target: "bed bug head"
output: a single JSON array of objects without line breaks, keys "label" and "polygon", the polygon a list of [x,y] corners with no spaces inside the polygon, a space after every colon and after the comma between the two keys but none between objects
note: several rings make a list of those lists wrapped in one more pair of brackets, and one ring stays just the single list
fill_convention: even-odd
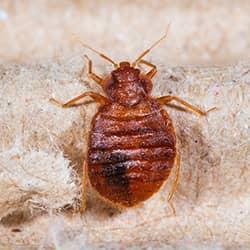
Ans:
[{"label": "bed bug head", "polygon": [[126,61],[124,61],[119,63],[119,67],[111,73],[113,81],[120,83],[127,83],[137,81],[139,80],[140,69],[136,69],[130,66],[130,63]]},{"label": "bed bug head", "polygon": [[106,93],[113,102],[116,102],[124,106],[132,106],[138,104],[141,100],[145,98],[148,93],[145,87],[144,82],[141,78],[141,74],[140,70],[136,68],[131,66],[129,62],[124,61],[119,63],[119,67],[115,69],[115,70],[111,72],[111,77],[104,88]]}]

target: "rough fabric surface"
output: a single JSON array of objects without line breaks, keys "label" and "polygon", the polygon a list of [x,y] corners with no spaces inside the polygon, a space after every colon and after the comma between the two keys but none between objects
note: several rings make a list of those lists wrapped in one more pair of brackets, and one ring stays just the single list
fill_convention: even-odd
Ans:
[{"label": "rough fabric surface", "polygon": [[[64,212],[60,213],[57,209],[73,205],[79,196],[79,179],[81,175],[81,166],[86,146],[86,132],[96,108],[95,104],[89,104],[84,108],[62,110],[48,102],[49,97],[54,96],[62,100],[66,100],[91,87],[81,82],[78,76],[81,63],[80,58],[72,58],[71,62],[36,66],[1,66],[1,128],[0,132],[1,152],[1,190],[0,195],[1,243],[31,244],[43,246],[73,246],[107,246],[111,244],[121,246],[160,246],[167,244],[178,246],[188,243],[199,248],[200,245],[227,246],[250,246],[250,221],[249,213],[250,201],[248,180],[250,176],[249,161],[249,96],[250,86],[249,63],[247,62],[224,68],[203,68],[191,67],[171,69],[159,64],[159,74],[154,80],[154,96],[173,94],[181,97],[205,110],[214,106],[218,108],[206,117],[198,117],[190,113],[167,108],[173,119],[177,133],[181,155],[181,172],[180,183],[174,199],[177,215],[173,217],[166,200],[167,194],[173,179],[173,174],[164,188],[150,200],[139,207],[122,211],[117,211],[101,201],[88,189],[88,210],[81,220],[77,213],[69,218]],[[21,229],[19,233],[10,232],[15,227]],[[99,91],[93,83],[92,90]],[[40,215],[46,211],[50,214]]]},{"label": "rough fabric surface", "polygon": [[[250,158],[250,91],[249,32],[250,22],[248,1],[201,1],[105,1],[1,1],[0,6],[0,106],[0,248],[49,249],[143,248],[170,249],[246,249],[250,247],[250,169],[249,164]],[[82,166],[87,145],[86,141],[91,119],[96,110],[96,104],[88,103],[85,107],[63,110],[49,103],[50,96],[65,101],[85,91],[90,90],[101,92],[100,88],[86,77],[86,72],[80,77],[84,62],[81,56],[85,52],[94,59],[95,70],[104,74],[110,71],[111,67],[88,51],[79,49],[71,34],[75,33],[84,41],[112,56],[113,60],[133,59],[163,32],[170,20],[172,25],[168,40],[146,57],[158,66],[158,73],[154,79],[153,96],[176,95],[205,110],[215,106],[218,108],[206,117],[198,117],[191,113],[167,107],[176,128],[181,157],[181,167],[180,182],[173,201],[176,209],[176,217],[172,214],[166,199],[174,177],[172,174],[165,186],[151,199],[139,207],[122,211],[117,210],[102,202],[88,187],[88,208],[83,217],[73,211],[77,207],[80,194]],[[195,64],[212,65],[221,63],[221,67],[203,67],[193,66],[173,67],[173,65]]]}]

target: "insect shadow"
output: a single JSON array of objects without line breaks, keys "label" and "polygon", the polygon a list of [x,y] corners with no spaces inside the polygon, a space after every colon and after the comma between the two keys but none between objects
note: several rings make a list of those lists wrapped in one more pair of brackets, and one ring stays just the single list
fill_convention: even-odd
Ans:
[{"label": "insect shadow", "polygon": [[213,189],[216,182],[217,177],[216,172],[216,166],[218,166],[220,162],[219,156],[212,150],[212,146],[209,142],[209,140],[202,132],[203,130],[201,126],[194,121],[188,120],[183,117],[179,117],[177,120],[173,119],[176,125],[176,129],[179,146],[181,153],[182,158],[181,163],[181,180],[178,186],[178,193],[183,197],[190,203],[195,204],[201,202],[206,195]]}]

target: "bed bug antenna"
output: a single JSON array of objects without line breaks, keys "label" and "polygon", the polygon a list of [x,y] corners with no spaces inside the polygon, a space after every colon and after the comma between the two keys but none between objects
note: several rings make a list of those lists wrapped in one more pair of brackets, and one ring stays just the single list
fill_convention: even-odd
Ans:
[{"label": "bed bug antenna", "polygon": [[140,55],[132,64],[133,67],[135,67],[142,58],[147,54],[155,47],[163,40],[167,37],[170,26],[170,22],[167,27],[166,31],[162,37],[155,42],[147,49],[142,53]]},{"label": "bed bug antenna", "polygon": [[88,45],[82,42],[79,38],[75,37],[75,41],[76,40],[84,47],[92,51],[97,54],[101,57],[108,61],[112,64],[113,64],[116,69],[118,66],[118,64],[116,63],[110,58],[104,54],[100,52]]}]

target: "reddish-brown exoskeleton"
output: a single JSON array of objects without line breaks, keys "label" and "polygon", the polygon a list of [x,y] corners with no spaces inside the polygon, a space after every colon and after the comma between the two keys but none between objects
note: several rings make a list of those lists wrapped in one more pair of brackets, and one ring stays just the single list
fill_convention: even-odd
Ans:
[{"label": "reddish-brown exoskeleton", "polygon": [[[87,175],[92,187],[99,193],[99,195],[103,198],[120,207],[132,207],[146,200],[156,193],[167,179],[175,162],[176,166],[175,177],[168,199],[172,208],[171,200],[176,189],[179,177],[180,159],[176,145],[176,137],[174,128],[171,119],[167,113],[163,108],[164,105],[172,101],[178,102],[199,115],[206,115],[207,113],[175,96],[165,96],[156,98],[151,96],[152,84],[151,80],[157,72],[156,66],[147,61],[142,59],[146,54],[162,40],[166,37],[167,33],[157,41],[148,49],[143,52],[133,63],[126,62],[116,63],[108,57],[86,45],[84,46],[99,54],[99,55],[113,64],[115,68],[108,76],[103,79],[92,71],[92,61],[86,56],[88,63],[88,71],[89,77],[99,84],[103,89],[106,96],[92,92],[86,92],[63,104],[53,98],[50,100],[64,108],[68,108],[79,104],[79,101],[86,97],[90,97],[96,102],[100,104],[98,111],[93,119],[88,144],[88,153],[83,168],[83,187],[82,212],[86,207],[86,181]],[[144,64],[151,68],[147,73],[143,73],[136,66],[139,64]]]}]

